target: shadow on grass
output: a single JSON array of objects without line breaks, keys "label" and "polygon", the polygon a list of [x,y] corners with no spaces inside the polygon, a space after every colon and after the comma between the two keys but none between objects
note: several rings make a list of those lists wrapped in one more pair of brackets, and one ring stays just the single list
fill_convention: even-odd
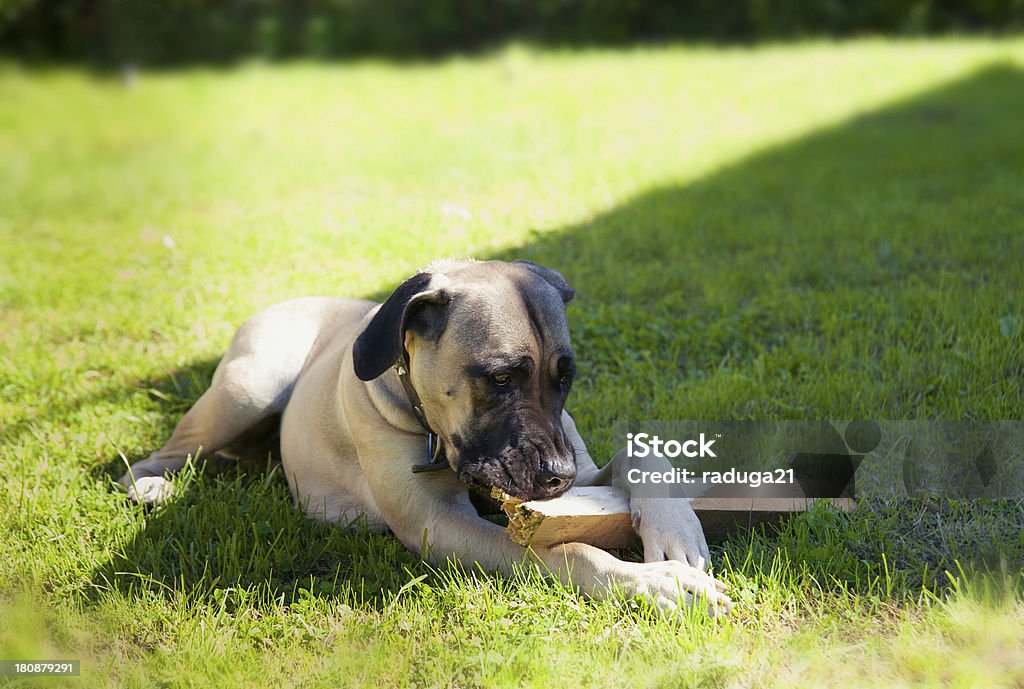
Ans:
[{"label": "shadow on grass", "polygon": [[[690,185],[655,189],[581,224],[538,236],[535,242],[497,256],[526,258],[561,269],[581,297],[569,311],[580,365],[603,387],[641,390],[636,417],[653,410],[673,418],[880,418],[931,417],[1015,418],[1021,412],[1019,340],[999,339],[999,317],[1013,313],[1018,336],[1024,278],[1017,259],[1024,248],[1024,141],[1011,113],[1024,113],[1024,74],[1011,66],[994,66],[969,78],[756,156]],[[704,398],[696,409],[673,392],[713,378],[724,393]],[[1017,357],[997,362],[976,358],[1012,346]],[[634,409],[589,409],[602,416],[600,426]],[[981,373],[995,388],[987,391],[976,376],[988,363],[1002,368]]]},{"label": "shadow on grass", "polygon": [[[294,507],[280,464],[276,438],[269,438],[266,443],[256,442],[237,460],[198,456],[177,478],[175,499],[155,508],[131,506],[143,515],[140,531],[113,549],[115,556],[94,572],[88,596],[94,600],[111,588],[129,596],[181,594],[218,601],[229,611],[256,599],[263,603],[327,595],[352,605],[380,607],[409,580],[408,572],[430,576],[435,574],[391,536],[371,533],[358,521],[349,529],[308,519]],[[72,400],[76,410],[98,402],[124,404],[142,392],[163,402],[166,412],[165,436],[169,437],[175,423],[209,386],[219,360],[204,360],[174,371],[166,379],[141,381],[130,388]],[[124,461],[118,456],[90,471],[97,480],[114,481],[124,473]],[[128,461],[135,462],[149,453],[143,452]]]},{"label": "shadow on grass", "polygon": [[[178,418],[184,414],[207,388],[220,359],[202,359],[159,376],[134,380],[127,383],[123,380],[107,380],[85,392],[65,395],[59,405],[37,406],[28,411],[20,409],[21,414],[0,428],[0,442],[13,447],[23,446],[36,440],[40,434],[59,427],[84,414],[90,414],[98,407],[116,407],[130,410],[134,414],[141,414],[158,408],[162,414],[162,423],[152,431],[160,437],[169,437]],[[124,462],[119,456],[105,463],[92,466],[89,473],[95,480],[114,480],[124,472]],[[136,448],[126,447],[119,450],[132,454]],[[141,454],[144,448],[137,448]]]},{"label": "shadow on grass", "polygon": [[[585,223],[537,235],[531,243],[493,258],[526,258],[561,270],[581,295],[570,311],[581,377],[570,403],[600,458],[610,456],[616,442],[608,430],[617,418],[1013,418],[1021,409],[1021,331],[999,327],[1003,314],[1024,314],[1020,258],[1024,253],[1024,141],[1019,124],[1024,108],[1024,73],[998,64],[958,82],[761,153],[694,183],[651,190]],[[148,514],[144,526],[109,565],[96,573],[95,584],[128,592],[144,589],[212,595],[215,590],[254,587],[269,600],[312,592],[379,606],[414,574],[428,571],[394,540],[310,522],[294,510],[280,472],[185,481],[176,500]],[[923,583],[939,585],[935,572],[965,563],[1024,565],[1024,546],[1013,530],[1024,520],[1021,504],[967,507],[954,534],[913,508],[862,509],[851,516],[802,515],[777,536],[736,537],[724,546],[732,563],[757,550],[783,549],[801,576],[858,587],[887,568],[900,572],[909,596]]]}]

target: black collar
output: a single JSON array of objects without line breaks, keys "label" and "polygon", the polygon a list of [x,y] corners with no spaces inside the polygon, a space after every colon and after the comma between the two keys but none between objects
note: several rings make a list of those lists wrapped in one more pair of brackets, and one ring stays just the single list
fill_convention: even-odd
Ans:
[{"label": "black collar", "polygon": [[430,428],[423,410],[422,403],[410,380],[409,372],[410,368],[408,352],[403,348],[402,358],[393,365],[402,384],[419,424],[427,431],[427,462],[412,466],[413,473],[419,473],[440,470],[447,467],[447,463],[441,442],[437,434]]}]

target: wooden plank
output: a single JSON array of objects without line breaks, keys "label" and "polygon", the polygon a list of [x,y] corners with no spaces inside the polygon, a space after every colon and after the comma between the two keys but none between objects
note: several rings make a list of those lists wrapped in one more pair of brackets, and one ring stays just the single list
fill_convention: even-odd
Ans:
[{"label": "wooden plank", "polygon": [[616,548],[628,546],[636,537],[631,525],[628,493],[619,489],[600,487],[576,487],[561,497],[550,500],[522,502],[513,499],[505,499],[501,506],[509,518],[508,532],[512,540],[523,545],[545,546],[569,542],[583,542],[602,548]]},{"label": "wooden plank", "polygon": [[[541,547],[570,542],[581,542],[608,549],[627,547],[636,543],[637,538],[631,523],[628,493],[615,487],[576,487],[561,497],[550,500],[522,502],[499,492],[493,494],[509,517],[508,532],[513,541],[521,544]],[[709,541],[719,541],[738,528],[779,521],[789,515],[807,510],[815,500],[801,497],[752,497],[742,498],[701,497],[691,499],[690,503],[700,520]],[[830,499],[833,508],[849,512],[856,505],[851,498]]]}]

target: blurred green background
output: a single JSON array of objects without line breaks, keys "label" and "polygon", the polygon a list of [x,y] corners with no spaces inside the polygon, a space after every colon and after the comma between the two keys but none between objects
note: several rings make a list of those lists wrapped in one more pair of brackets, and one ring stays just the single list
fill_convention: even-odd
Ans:
[{"label": "blurred green background", "polygon": [[512,39],[556,46],[614,45],[685,40],[721,42],[756,41],[831,36],[912,35],[957,32],[1007,33],[1024,27],[1024,0],[739,0],[735,2],[649,0],[494,0],[486,3],[478,0],[277,0],[170,0],[129,2],[124,0],[0,0],[0,43],[4,51],[39,60],[82,60],[100,64],[166,65],[201,62],[224,62],[253,55],[269,58],[331,58],[367,55],[409,57],[478,51]]}]

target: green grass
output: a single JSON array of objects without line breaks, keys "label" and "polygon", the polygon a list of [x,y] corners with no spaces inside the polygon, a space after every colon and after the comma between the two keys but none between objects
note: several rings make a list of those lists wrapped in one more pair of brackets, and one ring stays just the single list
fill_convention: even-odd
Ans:
[{"label": "green grass", "polygon": [[430,570],[391,539],[308,522],[293,510],[279,471],[214,468],[181,479],[177,500],[151,512],[126,503],[110,486],[125,464],[158,446],[205,386],[237,323],[262,306],[303,293],[382,297],[401,279],[438,256],[523,257],[560,269],[579,293],[569,312],[581,373],[569,404],[596,458],[609,458],[623,441],[611,432],[616,419],[876,418],[1019,419],[1024,405],[1024,41],[947,40],[931,42],[863,42],[738,49],[687,48],[561,53],[509,49],[490,57],[413,66],[383,64],[248,66],[233,70],[143,74],[136,88],[75,70],[0,70],[0,658],[81,657],[82,680],[17,680],[12,686],[897,686],[1020,686],[1024,681],[1023,504],[942,502],[863,505],[851,516],[815,509],[776,533],[743,533],[713,551],[716,571],[732,586],[737,611],[729,620],[660,620],[640,601],[592,602],[527,572],[507,579],[475,571]]}]

